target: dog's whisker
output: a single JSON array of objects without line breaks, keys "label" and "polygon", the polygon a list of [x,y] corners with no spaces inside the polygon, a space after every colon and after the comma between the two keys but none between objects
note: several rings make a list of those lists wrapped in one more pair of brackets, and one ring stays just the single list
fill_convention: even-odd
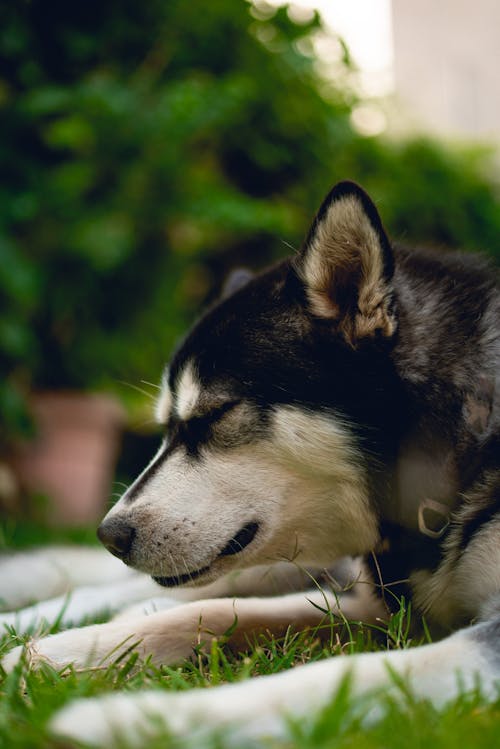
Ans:
[{"label": "dog's whisker", "polygon": [[152,383],[143,379],[139,381],[143,384],[145,384],[154,388],[158,390],[161,390],[161,386],[155,383]]},{"label": "dog's whisker", "polygon": [[146,427],[150,427],[155,426],[158,430],[159,428],[156,419],[152,418],[148,419],[146,419],[137,424],[138,429],[142,429]]},{"label": "dog's whisker", "polygon": [[174,571],[174,573],[175,577],[179,578],[183,575],[179,571],[179,570],[176,559],[173,555],[170,555]]},{"label": "dog's whisker", "polygon": [[181,561],[184,568],[184,571],[183,576],[187,575],[190,582],[192,582],[193,578],[192,577],[192,570],[190,570],[188,566],[184,556],[182,554],[181,557]]},{"label": "dog's whisker", "polygon": [[120,384],[130,388],[140,393],[146,397],[151,400],[156,401],[156,396],[153,394],[135,384],[120,380],[116,381]]},{"label": "dog's whisker", "polygon": [[172,554],[168,549],[167,551],[167,555],[169,567],[168,568],[168,573],[169,577],[172,573],[172,570],[176,576],[177,575],[177,571],[174,558]]},{"label": "dog's whisker", "polygon": [[120,486],[125,490],[129,489],[129,485],[124,482],[116,480],[114,481],[113,482],[113,486],[117,486],[120,487]]}]

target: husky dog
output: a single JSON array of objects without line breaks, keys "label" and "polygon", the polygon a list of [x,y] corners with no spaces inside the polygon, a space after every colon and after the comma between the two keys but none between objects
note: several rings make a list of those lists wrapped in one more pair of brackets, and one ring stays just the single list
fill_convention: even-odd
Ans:
[{"label": "husky dog", "polygon": [[[177,596],[183,604],[145,616],[138,610],[108,623],[71,630],[30,643],[31,663],[47,660],[57,665],[95,666],[107,663],[132,642],[156,663],[172,663],[190,655],[195,644],[231,630],[231,642],[238,648],[248,635],[264,630],[283,635],[288,626],[317,626],[327,605],[347,618],[372,622],[387,616],[398,597],[404,595],[444,639],[439,642],[405,651],[339,657],[240,684],[174,695],[151,691],[74,702],[55,717],[52,728],[58,734],[99,744],[110,743],[118,727],[139,744],[151,717],[177,734],[189,731],[195,718],[206,726],[232,726],[239,736],[281,735],[289,713],[299,716],[325,704],[348,672],[358,695],[391,683],[388,669],[407,678],[415,693],[439,703],[480,682],[485,695],[494,697],[500,673],[500,358],[500,290],[495,270],[477,257],[410,251],[390,245],[374,204],[357,185],[343,181],[326,196],[299,254],[253,278],[240,277],[222,300],[205,314],[184,341],[164,376],[156,413],[166,436],[156,456],[103,520],[97,534],[110,553],[168,590],[167,605]],[[363,558],[357,586],[340,599],[332,590],[300,592],[302,569],[324,570],[345,556]],[[284,594],[274,596],[264,568],[274,563]],[[136,601],[151,583],[139,575],[120,582],[137,586]],[[5,658],[7,668],[19,659],[19,648]]]}]

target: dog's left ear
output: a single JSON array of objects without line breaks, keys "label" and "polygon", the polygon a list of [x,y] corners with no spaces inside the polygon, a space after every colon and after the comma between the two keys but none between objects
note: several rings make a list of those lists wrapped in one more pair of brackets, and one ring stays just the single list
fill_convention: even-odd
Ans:
[{"label": "dog's left ear", "polygon": [[221,298],[224,299],[230,296],[246,285],[254,276],[252,272],[244,268],[237,268],[231,272],[223,284],[221,294]]},{"label": "dog's left ear", "polygon": [[339,332],[351,346],[356,347],[361,340],[378,336],[391,337],[397,327],[392,300],[393,253],[376,208],[365,192],[353,182],[341,182],[335,186],[322,204],[295,264],[299,276],[304,283],[310,310],[318,317],[332,319]]}]

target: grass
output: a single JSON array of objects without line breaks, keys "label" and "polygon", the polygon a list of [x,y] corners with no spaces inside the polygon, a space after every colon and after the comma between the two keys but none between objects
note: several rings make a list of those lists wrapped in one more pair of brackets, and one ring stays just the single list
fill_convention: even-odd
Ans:
[{"label": "grass", "polygon": [[[279,672],[325,657],[377,649],[407,648],[417,644],[410,636],[410,613],[402,600],[400,609],[387,625],[378,629],[355,626],[348,622],[329,622],[323,632],[289,633],[284,639],[262,638],[250,645],[248,652],[237,655],[229,653],[221,643],[213,642],[208,655],[195,650],[192,660],[174,667],[155,667],[151,663],[139,664],[136,654],[130,653],[103,670],[59,673],[47,666],[31,673],[22,662],[11,674],[0,673],[0,747],[7,749],[51,749],[58,746],[48,732],[48,722],[56,710],[75,698],[95,695],[116,690],[134,691],[146,688],[184,690],[196,687],[210,688],[221,684]],[[347,683],[321,712],[304,721],[290,719],[287,739],[262,742],[258,746],[276,749],[449,749],[461,748],[488,749],[500,745],[500,702],[486,705],[479,694],[465,695],[449,704],[444,710],[438,711],[425,701],[415,700],[403,684],[399,701],[380,695],[385,710],[383,719],[371,726],[363,722],[363,703],[350,697]],[[193,746],[189,741],[182,743],[163,733],[153,741],[147,740],[148,749]],[[0,640],[0,654],[23,640],[10,628]],[[224,749],[226,744],[223,736],[214,736],[205,749]]]},{"label": "grass", "polygon": [[[263,639],[243,655],[237,656],[228,653],[222,645],[214,642],[208,655],[195,651],[193,660],[172,668],[156,668],[150,662],[139,666],[135,653],[100,671],[76,672],[71,670],[63,675],[47,666],[36,672],[29,672],[23,663],[13,672],[0,678],[0,746],[12,749],[32,747],[47,749],[56,745],[46,729],[53,712],[72,699],[120,689],[131,691],[147,688],[182,690],[198,687],[209,688],[223,683],[239,681],[258,675],[274,673],[341,652],[368,650],[383,647],[407,647],[412,645],[407,636],[407,613],[403,607],[387,628],[385,643],[369,629],[355,628],[352,641],[342,644],[346,629],[331,628],[327,638],[319,638],[317,632],[288,634],[283,640]],[[500,704],[486,705],[478,694],[463,696],[438,713],[430,704],[414,700],[409,692],[402,688],[402,699],[397,703],[381,696],[386,708],[386,715],[379,723],[367,727],[362,721],[362,703],[350,700],[347,684],[324,710],[306,722],[290,722],[288,740],[266,744],[272,749],[354,748],[359,749],[398,749],[475,747],[489,749],[500,744]],[[180,743],[163,734],[155,742],[148,741],[148,749],[178,747]],[[4,650],[18,639],[12,630],[4,635],[0,648]],[[223,738],[215,736],[208,749],[221,749],[225,746]]]}]

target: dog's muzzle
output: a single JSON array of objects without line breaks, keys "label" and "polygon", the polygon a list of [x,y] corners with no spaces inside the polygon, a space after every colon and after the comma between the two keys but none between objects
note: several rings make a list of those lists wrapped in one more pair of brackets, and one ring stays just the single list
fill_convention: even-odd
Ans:
[{"label": "dog's muzzle", "polygon": [[[103,521],[97,530],[97,536],[109,552],[128,564],[136,532],[135,528],[115,517]],[[216,559],[235,555],[241,553],[254,540],[259,528],[259,524],[253,521],[243,526],[228,542],[219,553]],[[214,560],[210,564],[187,573],[170,577],[152,577],[157,582],[164,587],[171,587],[181,585],[194,580],[209,570]]]},{"label": "dog's muzzle", "polygon": [[[216,558],[217,559],[237,554],[244,550],[254,539],[257,533],[259,526],[257,522],[252,522],[245,525],[226,545]],[[185,584],[194,580],[208,571],[212,565],[212,563],[202,568],[179,576],[165,577],[152,577],[156,582],[165,587],[173,587]]]}]

